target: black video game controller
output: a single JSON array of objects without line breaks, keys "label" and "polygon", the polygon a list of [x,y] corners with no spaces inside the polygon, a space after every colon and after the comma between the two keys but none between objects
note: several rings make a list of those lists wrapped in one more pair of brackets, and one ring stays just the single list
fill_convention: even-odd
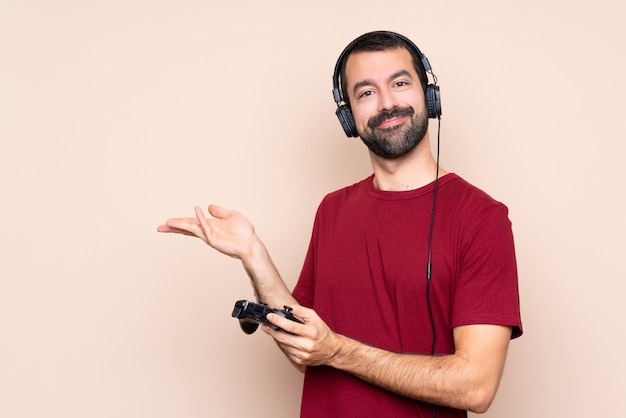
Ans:
[{"label": "black video game controller", "polygon": [[292,308],[288,306],[284,306],[284,310],[268,308],[266,304],[262,302],[256,303],[245,300],[240,300],[235,303],[235,306],[231,316],[239,319],[240,325],[244,333],[251,334],[255,332],[260,324],[267,324],[271,329],[283,331],[282,329],[269,322],[266,317],[268,313],[273,313],[296,322],[303,323],[291,313]]}]

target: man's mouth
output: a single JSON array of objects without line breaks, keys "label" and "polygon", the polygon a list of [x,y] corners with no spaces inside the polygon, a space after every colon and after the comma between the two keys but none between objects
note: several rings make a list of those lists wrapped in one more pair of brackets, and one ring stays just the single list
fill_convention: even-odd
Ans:
[{"label": "man's mouth", "polygon": [[386,129],[395,127],[403,123],[405,119],[405,117],[392,117],[394,118],[387,119],[383,121],[375,127],[381,129]]},{"label": "man's mouth", "polygon": [[404,122],[407,117],[411,117],[415,113],[413,107],[405,107],[403,108],[396,108],[388,112],[382,112],[376,115],[369,119],[368,123],[368,127],[371,129],[379,128],[382,129],[387,129],[396,127],[400,125]]}]

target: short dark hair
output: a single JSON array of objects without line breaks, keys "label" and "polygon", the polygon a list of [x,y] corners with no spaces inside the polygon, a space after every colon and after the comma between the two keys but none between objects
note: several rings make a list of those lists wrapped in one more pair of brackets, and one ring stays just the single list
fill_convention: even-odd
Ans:
[{"label": "short dark hair", "polygon": [[425,93],[428,82],[426,71],[422,63],[422,57],[416,47],[400,37],[396,33],[385,31],[375,31],[361,35],[349,44],[344,51],[339,71],[341,83],[341,88],[343,99],[347,104],[349,101],[346,88],[346,78],[345,74],[346,64],[350,55],[359,52],[372,52],[400,48],[404,48],[411,54],[414,68],[418,75],[420,81]]}]

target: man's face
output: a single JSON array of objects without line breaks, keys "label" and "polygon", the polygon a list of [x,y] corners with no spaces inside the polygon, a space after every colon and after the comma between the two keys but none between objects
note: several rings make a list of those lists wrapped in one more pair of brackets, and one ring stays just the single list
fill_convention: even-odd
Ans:
[{"label": "man's face", "polygon": [[407,154],[417,146],[424,136],[428,128],[428,121],[424,101],[424,92],[417,73],[414,68],[411,54],[405,48],[396,48],[382,51],[368,52],[360,52],[350,55],[346,64],[346,86],[350,104],[358,133],[362,140],[375,155],[385,159],[395,159]]}]

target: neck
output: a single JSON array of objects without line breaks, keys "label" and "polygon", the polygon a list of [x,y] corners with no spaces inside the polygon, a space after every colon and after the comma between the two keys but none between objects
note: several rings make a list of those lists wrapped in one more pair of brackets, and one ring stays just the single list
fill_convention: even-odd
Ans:
[{"label": "neck", "polygon": [[[408,154],[400,158],[393,160],[385,160],[370,153],[370,157],[374,173],[374,185],[377,189],[387,191],[404,191],[413,190],[424,186],[434,181],[437,175],[437,164],[431,153],[428,134],[427,133],[419,145]],[[440,177],[447,173],[439,167],[438,173]]]}]

